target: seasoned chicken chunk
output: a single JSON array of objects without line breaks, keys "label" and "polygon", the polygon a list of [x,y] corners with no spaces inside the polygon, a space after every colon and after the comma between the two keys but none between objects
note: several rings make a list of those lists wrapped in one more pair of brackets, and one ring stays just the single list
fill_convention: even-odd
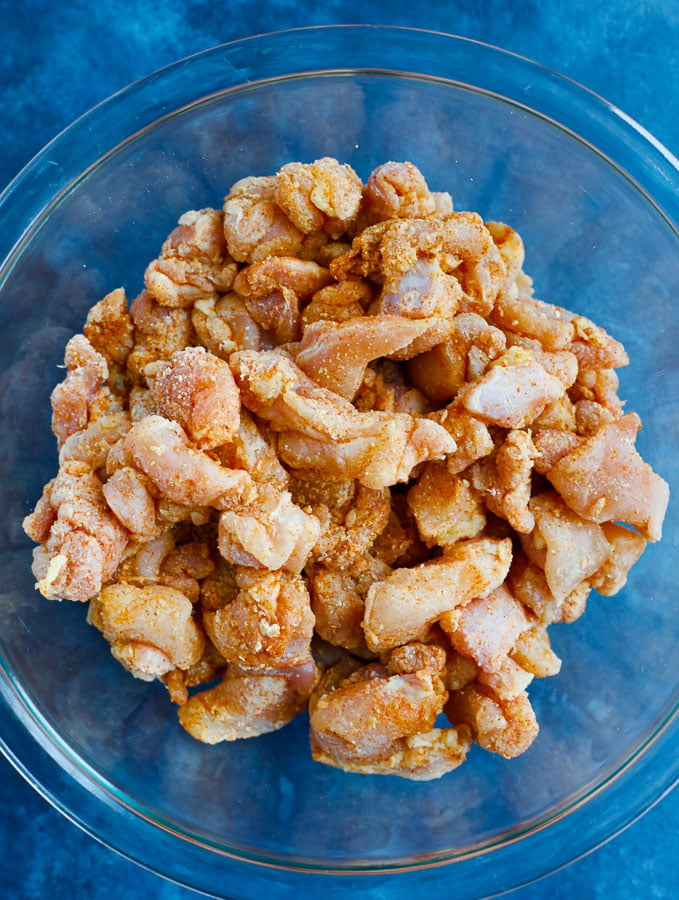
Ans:
[{"label": "seasoned chicken chunk", "polygon": [[224,233],[229,253],[237,262],[250,262],[276,255],[288,256],[297,253],[301,248],[303,235],[276,203],[277,177],[247,177],[235,183],[224,201]]},{"label": "seasoned chicken chunk", "polygon": [[179,722],[196,739],[208,744],[254,737],[277,730],[288,724],[306,705],[306,699],[295,690],[288,678],[280,675],[265,675],[238,671],[237,667],[230,666],[225,677],[218,685],[193,695],[179,708]]},{"label": "seasoned chicken chunk", "polygon": [[64,360],[68,370],[65,380],[55,387],[51,394],[52,416],[52,429],[61,446],[68,437],[85,428],[90,418],[90,408],[107,378],[109,374],[107,362],[83,335],[77,335],[70,339],[66,347]]},{"label": "seasoned chicken chunk", "polygon": [[33,569],[37,588],[46,599],[66,599],[85,602],[93,597],[112,576],[121,562],[130,535],[111,512],[104,499],[101,482],[85,463],[77,461],[65,461],[62,465],[56,478],[47,485],[35,512],[24,520],[24,528],[29,535],[44,542],[34,550]]},{"label": "seasoned chicken chunk", "polygon": [[481,500],[469,482],[460,476],[449,473],[445,466],[439,463],[427,463],[417,481],[408,491],[408,503],[415,517],[420,535],[429,546],[449,547],[459,540],[476,537],[485,527],[486,517]]},{"label": "seasoned chicken chunk", "polygon": [[342,235],[353,223],[357,217],[362,196],[362,183],[350,165],[340,164],[336,159],[326,157],[309,164],[295,162],[284,165],[278,172],[275,193],[276,202],[298,229],[306,235],[321,231],[336,239]]},{"label": "seasoned chicken chunk", "polygon": [[201,450],[211,450],[230,441],[239,428],[240,397],[228,364],[199,347],[188,347],[172,355],[169,361],[156,363],[146,369],[160,414],[180,424],[192,442]]},{"label": "seasoned chicken chunk", "polygon": [[501,698],[489,687],[477,684],[473,684],[451,694],[445,708],[446,715],[453,724],[465,724],[470,727],[473,740],[485,749],[498,754],[508,759],[514,758],[526,751],[537,735],[539,730],[535,714],[525,692],[521,693],[510,699]]},{"label": "seasoned chicken chunk", "polygon": [[161,305],[171,307],[191,307],[197,300],[214,298],[231,288],[238,266],[228,254],[224,234],[224,215],[222,211],[207,208],[200,210],[191,210],[182,215],[176,228],[164,242],[159,258],[151,262],[145,272],[145,287]]},{"label": "seasoned chicken chunk", "polygon": [[437,202],[420,170],[410,162],[398,162],[390,161],[379,166],[369,175],[364,196],[364,210],[371,223],[394,218],[419,218],[437,213]]},{"label": "seasoned chicken chunk", "polygon": [[636,528],[645,539],[652,541],[660,540],[662,525],[669,498],[669,486],[640,456],[634,446],[637,431],[642,426],[637,415],[630,413],[607,425],[559,460],[546,474],[552,484],[572,510],[584,518],[597,523],[613,520],[624,522]]},{"label": "seasoned chicken chunk", "polygon": [[[187,669],[199,660],[205,647],[204,635],[192,616],[193,605],[180,591],[163,585],[153,585],[142,587],[122,583],[107,585],[91,603],[87,620],[99,629],[112,646],[112,651],[118,660],[132,668],[133,674],[146,680],[167,672],[174,668]],[[144,655],[140,652],[139,647],[152,649],[151,657],[160,662],[159,653],[166,658],[166,671],[144,670],[140,665]]]},{"label": "seasoned chicken chunk", "polygon": [[259,572],[240,569],[236,577],[239,592],[232,602],[212,612],[204,612],[203,618],[207,632],[214,645],[227,661],[247,669],[262,672],[267,670],[302,666],[311,662],[310,646],[314,625],[314,617],[311,610],[309,594],[302,579],[282,572]]},{"label": "seasoned chicken chunk", "polygon": [[495,589],[504,581],[511,561],[511,540],[476,539],[455,544],[443,557],[410,569],[397,569],[383,581],[373,584],[368,591],[363,626],[368,646],[371,650],[380,651],[398,646],[417,637],[423,628],[438,620],[446,613],[478,596],[483,596]]}]

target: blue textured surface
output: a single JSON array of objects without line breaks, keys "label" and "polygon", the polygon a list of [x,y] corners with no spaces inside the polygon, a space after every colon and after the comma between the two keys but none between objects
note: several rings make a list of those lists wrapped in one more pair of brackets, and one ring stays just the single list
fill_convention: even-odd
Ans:
[{"label": "blue textured surface", "polygon": [[[0,118],[4,131],[0,154],[0,187],[4,186],[41,146],[84,111],[122,86],[173,60],[221,42],[260,32],[302,25],[358,22],[411,25],[456,33],[502,46],[548,65],[595,90],[635,118],[673,151],[679,154],[679,119],[675,111],[679,85],[679,5],[675,0],[622,0],[604,5],[585,0],[497,0],[439,3],[429,0],[397,10],[385,0],[368,4],[354,0],[327,0],[322,5],[285,0],[219,3],[188,0],[141,0],[132,4],[103,0],[93,5],[73,0],[27,0],[20,5],[0,0],[2,31],[0,35]],[[113,897],[179,899],[196,895],[167,883],[121,859],[70,825],[38,796],[0,758],[0,898],[90,900]],[[610,897],[621,900],[679,897],[675,868],[679,829],[679,792],[675,791],[640,821],[596,853],[537,884],[512,893],[513,900]]]}]

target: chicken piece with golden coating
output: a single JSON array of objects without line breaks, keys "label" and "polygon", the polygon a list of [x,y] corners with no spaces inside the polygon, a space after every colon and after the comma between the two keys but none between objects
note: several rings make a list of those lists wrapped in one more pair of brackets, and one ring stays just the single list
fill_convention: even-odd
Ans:
[{"label": "chicken piece with golden coating", "polygon": [[363,381],[368,363],[381,357],[393,355],[397,351],[412,345],[429,327],[426,320],[410,320],[398,315],[375,315],[348,319],[340,323],[320,321],[307,326],[300,342],[294,349],[295,362],[313,381],[350,401],[354,399]]},{"label": "chicken piece with golden coating", "polygon": [[575,328],[567,311],[561,308],[532,297],[528,297],[511,292],[501,292],[489,317],[491,322],[506,331],[537,339],[546,351],[568,350],[575,336]]},{"label": "chicken piece with golden coating", "polygon": [[169,361],[160,361],[146,368],[147,378],[150,382],[160,414],[180,424],[193,444],[201,450],[211,450],[230,441],[238,431],[240,410],[240,396],[228,364],[200,347],[188,347],[175,353]]},{"label": "chicken piece with golden coating", "polygon": [[85,428],[90,420],[90,410],[92,405],[109,375],[106,359],[96,350],[84,335],[79,334],[70,339],[66,345],[64,361],[68,371],[65,379],[54,388],[51,395],[52,415],[52,429],[57,438],[60,447],[68,437]]},{"label": "chicken piece with golden coating", "polygon": [[23,527],[28,535],[42,544],[34,550],[33,571],[39,592],[48,599],[66,599],[84,602],[94,596],[113,575],[120,563],[130,535],[111,512],[104,499],[101,482],[85,462],[67,461],[62,464],[56,478],[46,486],[34,513],[24,519]]},{"label": "chicken piece with golden coating", "polygon": [[303,234],[290,220],[276,202],[277,176],[243,178],[234,184],[224,201],[224,234],[230,255],[239,262],[251,262],[271,256],[294,256],[302,246]]},{"label": "chicken piece with golden coating", "polygon": [[316,620],[315,629],[317,634],[332,645],[341,647],[354,654],[363,657],[370,657],[374,655],[367,647],[361,625],[365,614],[365,597],[370,585],[387,577],[392,569],[382,561],[365,554],[356,558],[351,565],[328,568],[322,565],[314,566],[308,576],[312,610]]},{"label": "chicken piece with golden coating", "polygon": [[143,472],[166,498],[175,503],[193,507],[212,506],[223,509],[250,499],[253,494],[252,480],[246,472],[225,468],[205,453],[192,446],[180,425],[160,416],[147,416],[132,426],[124,440],[124,452],[131,465]]},{"label": "chicken piece with golden coating", "polygon": [[235,579],[239,590],[234,600],[212,612],[204,611],[203,620],[208,634],[217,649],[229,663],[235,663],[244,669],[260,672],[290,672],[304,670],[313,678],[315,673],[310,647],[314,626],[314,618],[311,608],[309,594],[303,579],[283,572],[261,572],[240,568]]},{"label": "chicken piece with golden coating", "polygon": [[350,165],[340,163],[334,158],[326,157],[309,164],[294,162],[284,165],[278,172],[275,191],[276,202],[292,222],[303,234],[308,235],[321,231],[336,240],[351,227],[358,215],[362,197],[362,183]]},{"label": "chicken piece with golden coating", "polygon": [[533,461],[537,455],[537,451],[528,432],[523,430],[510,430],[493,455],[473,464],[469,471],[470,482],[480,494],[489,510],[504,519],[519,533],[528,533],[532,531],[535,523],[533,515],[529,508],[529,502],[531,497]]},{"label": "chicken piece with golden coating", "polygon": [[510,699],[501,698],[489,687],[475,683],[451,694],[445,708],[446,717],[454,724],[465,724],[470,727],[473,740],[485,749],[509,759],[517,757],[527,750],[537,735],[539,730],[535,714],[526,693],[522,692]]},{"label": "chicken piece with golden coating", "polygon": [[289,491],[275,493],[260,492],[256,499],[234,509],[222,512],[219,521],[218,544],[220,554],[226,560],[234,564],[273,571],[284,569],[297,575],[301,572],[321,533],[321,527],[317,518],[293,503]]},{"label": "chicken piece with golden coating", "polygon": [[524,551],[533,564],[543,569],[550,590],[557,601],[563,601],[581,582],[585,581],[598,570],[610,554],[611,549],[600,526],[584,519],[572,511],[554,491],[547,491],[532,498],[528,507],[535,519],[535,528],[531,533],[519,535]]},{"label": "chicken piece with golden coating", "polygon": [[484,596],[499,587],[505,579],[511,562],[512,548],[510,539],[499,540],[480,538],[457,543],[441,557],[410,569],[396,569],[383,581],[374,583],[367,592],[363,627],[368,647],[377,652],[390,649],[417,637],[424,629],[458,606],[468,603],[472,598]]},{"label": "chicken piece with golden coating", "polygon": [[106,586],[92,602],[88,614],[88,621],[100,630],[111,646],[113,655],[138,678],[149,680],[165,675],[174,668],[187,669],[200,660],[205,646],[204,634],[192,616],[193,607],[189,599],[176,589],[162,585],[139,587],[129,584],[119,583]]},{"label": "chicken piece with golden coating", "polygon": [[512,596],[504,584],[483,597],[478,597],[465,604],[450,611],[440,618],[439,622],[454,649],[464,655],[472,658],[481,669],[491,672],[497,671],[502,665],[505,658],[514,646],[520,634],[536,623],[529,610]]},{"label": "chicken piece with golden coating", "polygon": [[551,483],[572,510],[589,521],[598,523],[615,520],[631,525],[648,541],[657,541],[661,538],[663,521],[669,499],[669,486],[640,456],[634,445],[641,422],[636,414],[630,413],[602,428],[559,460],[546,474]]},{"label": "chicken piece with golden coating", "polygon": [[197,300],[215,297],[231,289],[238,267],[228,254],[224,234],[224,214],[219,210],[208,208],[200,210],[190,210],[182,215],[176,228],[170,234],[163,244],[160,256],[149,264],[145,273],[145,287],[161,305],[171,307],[191,307]]},{"label": "chicken piece with golden coating", "polygon": [[234,289],[243,298],[250,313],[260,327],[273,335],[276,344],[288,343],[300,339],[300,311],[313,295],[329,284],[332,280],[328,270],[314,262],[283,256],[272,256],[255,262],[241,270],[234,282]]},{"label": "chicken piece with golden coating", "polygon": [[408,491],[408,502],[416,520],[419,533],[428,546],[450,547],[460,539],[477,537],[485,526],[486,520],[485,512],[479,496],[468,480],[458,475],[450,474],[443,463],[427,463],[415,484]]},{"label": "chicken piece with golden coating", "polygon": [[173,308],[160,305],[148,291],[142,291],[131,304],[130,313],[135,329],[135,344],[127,360],[128,372],[137,383],[145,385],[144,369],[148,364],[156,361],[169,359],[176,352],[195,342],[190,310],[185,308]]},{"label": "chicken piece with golden coating", "polygon": [[209,744],[255,737],[278,730],[286,725],[307,706],[306,696],[296,691],[289,679],[281,675],[265,675],[241,671],[238,667],[233,665],[228,668],[224,677],[218,685],[193,695],[179,708],[179,721],[189,734],[201,742]]},{"label": "chicken piece with golden coating", "polygon": [[242,402],[257,415],[269,421],[274,430],[284,433],[278,439],[279,456],[293,468],[315,469],[332,478],[357,478],[367,487],[378,489],[407,479],[414,466],[427,459],[440,458],[454,449],[454,443],[440,426],[426,420],[417,420],[409,415],[358,411],[345,399],[311,381],[289,358],[275,351],[257,354],[252,351],[234,354],[230,363],[240,389]]},{"label": "chicken piece with golden coating", "polygon": [[413,163],[389,161],[377,167],[369,176],[364,194],[364,211],[370,223],[396,218],[420,218],[435,214],[437,210],[436,200],[420,170]]}]

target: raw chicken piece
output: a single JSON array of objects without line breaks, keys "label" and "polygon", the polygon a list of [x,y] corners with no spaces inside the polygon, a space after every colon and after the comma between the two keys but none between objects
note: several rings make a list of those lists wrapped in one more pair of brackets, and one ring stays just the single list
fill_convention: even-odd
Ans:
[{"label": "raw chicken piece", "polygon": [[440,618],[440,624],[454,648],[460,653],[473,659],[481,669],[493,672],[499,669],[521,633],[533,625],[534,621],[526,607],[512,596],[505,586],[501,585],[484,597],[479,597],[464,605],[448,612]]},{"label": "raw chicken piece", "polygon": [[516,554],[507,580],[513,595],[532,611],[546,625],[556,622],[572,623],[584,612],[587,599],[591,590],[589,581],[582,581],[564,598],[557,599],[551,591],[542,569],[531,563],[521,554]]},{"label": "raw chicken piece", "polygon": [[55,387],[51,394],[52,416],[52,429],[57,438],[60,447],[69,436],[85,428],[90,418],[90,408],[109,375],[108,366],[104,357],[94,349],[90,342],[82,335],[75,335],[66,345],[64,361],[68,370],[65,380]]},{"label": "raw chicken piece", "polygon": [[427,463],[416,482],[408,491],[408,503],[415,517],[420,535],[428,546],[450,547],[460,539],[476,537],[485,527],[486,517],[478,495],[467,480],[457,475],[450,474],[444,465],[439,463]]},{"label": "raw chicken piece", "polygon": [[304,582],[301,578],[280,572],[261,572],[240,569],[236,577],[239,593],[231,603],[212,612],[204,611],[203,618],[207,633],[217,649],[227,661],[248,669],[262,672],[283,667],[294,668],[311,663],[310,645],[314,626],[314,618],[310,605],[310,598]]},{"label": "raw chicken piece", "polygon": [[536,298],[516,295],[510,291],[500,293],[489,320],[504,330],[537,339],[546,351],[564,350],[570,347],[575,335],[575,328],[571,320],[572,315],[562,308],[541,301]]},{"label": "raw chicken piece", "polygon": [[587,318],[570,314],[575,331],[575,339],[569,344],[568,349],[576,356],[581,370],[597,370],[621,367],[629,364],[629,358],[622,344],[614,339],[602,328]]},{"label": "raw chicken piece", "polygon": [[460,396],[461,402],[468,411],[489,423],[507,428],[518,428],[530,423],[549,403],[563,395],[565,388],[560,380],[546,371],[535,359],[532,353],[524,348],[514,347],[497,359],[479,380],[464,388]]},{"label": "raw chicken piece", "polygon": [[115,367],[124,367],[134,343],[134,327],[129,313],[126,295],[123,288],[118,288],[108,294],[89,310],[83,330],[85,336],[96,351],[104,356],[110,368]]},{"label": "raw chicken piece", "polygon": [[84,462],[66,461],[61,466],[57,477],[46,486],[35,512],[24,520],[24,529],[28,535],[45,542],[34,550],[33,571],[39,592],[48,599],[66,599],[85,602],[100,590],[103,583],[111,578],[121,562],[130,535],[110,511],[104,499],[101,483]]},{"label": "raw chicken piece", "polygon": [[126,435],[131,425],[129,414],[122,412],[115,412],[92,421],[82,430],[74,433],[67,437],[61,447],[59,454],[60,464],[69,460],[77,460],[87,463],[91,471],[105,470],[109,453],[113,445]]},{"label": "raw chicken piece", "polygon": [[476,678],[477,684],[489,687],[499,698],[510,700],[523,693],[533,680],[533,674],[525,670],[510,656],[506,655],[492,670],[479,669]]},{"label": "raw chicken piece", "polygon": [[246,305],[255,322],[264,330],[273,334],[276,344],[292,342],[299,339],[301,331],[301,305],[331,281],[328,270],[313,262],[300,260],[293,257],[273,256],[256,262],[241,270],[234,283],[234,288],[245,300]]},{"label": "raw chicken piece", "polygon": [[611,552],[597,572],[589,579],[591,586],[604,596],[612,596],[618,593],[626,584],[628,575],[631,568],[641,556],[646,546],[646,540],[640,535],[630,529],[612,522],[604,522],[601,527],[605,537],[611,547]]},{"label": "raw chicken piece", "polygon": [[337,765],[356,762],[375,763],[389,758],[395,750],[394,744],[401,739],[432,730],[437,715],[441,712],[447,696],[440,679],[426,671],[402,675],[389,675],[381,664],[372,664],[355,669],[354,662],[341,661],[327,671],[312,694],[309,708],[312,739],[320,750],[335,760]]},{"label": "raw chicken piece", "polygon": [[669,488],[666,482],[645,463],[634,447],[637,431],[642,426],[637,414],[630,413],[604,427],[574,450],[560,459],[547,473],[547,477],[573,511],[593,522],[617,520],[633,526],[649,541],[658,541],[662,533],[662,525],[669,498]]},{"label": "raw chicken piece", "polygon": [[410,162],[395,162],[391,161],[378,166],[369,177],[364,194],[364,211],[370,223],[395,218],[419,218],[435,214],[437,210],[436,199],[429,189],[424,177],[418,168]]},{"label": "raw chicken piece", "polygon": [[248,411],[241,408],[239,429],[230,443],[219,448],[217,452],[221,463],[228,468],[245,470],[252,476],[259,495],[266,496],[277,495],[288,487],[289,475],[279,461],[271,440],[266,438]]},{"label": "raw chicken piece", "polygon": [[373,584],[368,591],[363,626],[368,646],[373,651],[387,650],[405,643],[418,636],[421,630],[458,606],[467,603],[474,597],[483,596],[494,590],[505,580],[511,560],[512,548],[510,540],[476,539],[457,543],[441,558],[410,569],[397,569],[383,581]]},{"label": "raw chicken piece", "polygon": [[389,675],[398,674],[407,674],[419,671],[426,671],[433,675],[443,676],[447,661],[446,652],[443,647],[436,644],[428,644],[420,642],[413,642],[396,648],[382,655],[381,661],[386,667]]},{"label": "raw chicken piece", "polygon": [[490,687],[474,684],[451,694],[445,708],[446,715],[453,724],[465,723],[470,727],[473,740],[485,749],[498,754],[508,759],[514,758],[526,751],[537,735],[539,730],[535,715],[527,695],[523,692],[510,699],[500,698]]},{"label": "raw chicken piece", "polygon": [[350,567],[336,568],[315,567],[308,576],[312,610],[316,620],[315,629],[317,634],[332,645],[341,647],[358,656],[371,657],[361,625],[365,612],[365,596],[371,584],[385,579],[391,570],[384,562],[366,555],[357,558]]},{"label": "raw chicken piece", "polygon": [[288,678],[280,675],[261,675],[238,671],[237,667],[230,666],[225,677],[217,686],[200,692],[189,698],[179,709],[179,722],[197,740],[210,744],[254,737],[277,730],[288,724],[306,705],[306,699],[294,689]]},{"label": "raw chicken piece", "polygon": [[327,439],[315,439],[291,432],[281,434],[277,442],[280,458],[294,469],[315,470],[330,479],[356,478],[365,486],[375,490],[407,481],[414,467],[423,462],[444,457],[455,449],[455,444],[446,431],[434,422],[423,419],[418,420],[409,415],[373,412],[357,414],[376,417],[370,423],[373,432],[351,440],[335,443]]},{"label": "raw chicken piece", "polygon": [[313,561],[337,569],[344,569],[369,551],[375,539],[386,528],[390,507],[389,491],[385,489],[377,491],[369,489],[354,480],[326,482],[313,477],[306,479],[297,476],[292,480],[291,489],[295,503],[314,514],[320,523],[321,531],[312,551]]},{"label": "raw chicken piece", "polygon": [[353,400],[354,406],[361,411],[381,411],[393,413],[405,413],[417,417],[427,416],[432,410],[431,404],[420,391],[412,387],[405,375],[404,369],[398,363],[388,359],[379,359],[368,366],[357,394]]},{"label": "raw chicken piece", "polygon": [[543,569],[551,592],[557,601],[563,601],[582,582],[586,580],[597,571],[610,554],[611,549],[600,526],[582,518],[572,511],[554,491],[548,491],[532,498],[528,507],[536,519],[533,533],[520,535],[524,550],[531,561]]},{"label": "raw chicken piece", "polygon": [[394,282],[413,269],[419,258],[436,259],[445,273],[454,273],[462,266],[460,281],[465,294],[464,311],[487,315],[493,306],[498,292],[505,279],[505,268],[499,252],[482,220],[476,213],[463,212],[417,219],[401,219],[382,222],[367,228],[353,240],[351,251],[335,260],[330,267],[331,273],[339,280],[356,275],[373,279],[379,283]]},{"label": "raw chicken piece", "polygon": [[337,284],[332,284],[316,292],[302,313],[301,320],[303,328],[316,321],[333,321],[340,322],[350,318],[361,317],[372,301],[372,290],[368,283],[358,279],[349,279]]},{"label": "raw chicken piece", "polygon": [[159,528],[156,518],[156,508],[153,495],[149,490],[148,479],[133,468],[125,466],[116,470],[103,486],[103,493],[107,504],[118,520],[130,533],[133,540],[140,542],[151,540],[158,532]]},{"label": "raw chicken piece", "polygon": [[319,538],[321,527],[316,517],[304,511],[294,504],[288,491],[262,496],[246,505],[222,513],[219,520],[218,546],[221,556],[230,563],[275,571],[283,568],[296,574],[302,570],[312,549]]},{"label": "raw chicken piece", "polygon": [[233,354],[230,363],[240,389],[242,402],[257,415],[268,420],[276,431],[285,432],[279,439],[278,448],[281,458],[294,468],[310,468],[318,470],[332,478],[357,478],[368,487],[378,489],[407,479],[414,466],[428,459],[439,458],[454,449],[454,443],[440,426],[425,420],[417,420],[409,415],[358,411],[346,400],[310,380],[290,359],[275,351],[260,354],[251,351]]},{"label": "raw chicken piece", "polygon": [[305,234],[322,231],[336,240],[354,223],[358,214],[362,196],[362,183],[350,165],[340,164],[336,159],[326,157],[309,164],[294,162],[283,166],[278,172],[275,194],[276,202],[298,229]]},{"label": "raw chicken piece", "polygon": [[533,443],[537,454],[534,459],[534,466],[536,471],[541,474],[547,474],[556,463],[582,444],[583,439],[573,432],[541,427],[534,430],[532,436]]},{"label": "raw chicken piece", "polygon": [[416,781],[427,781],[437,779],[458,767],[465,761],[471,744],[470,731],[466,726],[457,726],[452,728],[436,729],[411,735],[394,742],[390,755],[378,761],[347,760],[339,758],[325,751],[312,734],[311,738],[312,758],[317,762],[336,767],[346,772],[375,775],[392,775]]},{"label": "raw chicken piece", "polygon": [[464,471],[471,463],[492,453],[494,449],[494,444],[487,426],[481,421],[471,414],[457,401],[453,401],[449,406],[442,410],[432,414],[431,418],[442,426],[450,434],[456,445],[455,450],[446,456],[446,465],[450,474],[457,474]]},{"label": "raw chicken piece", "polygon": [[522,632],[510,652],[511,658],[523,669],[536,677],[548,677],[557,674],[561,668],[561,661],[551,648],[546,626],[542,625],[537,625]]},{"label": "raw chicken piece", "polygon": [[179,220],[178,227],[174,229],[163,244],[159,258],[151,262],[145,271],[145,285],[149,292],[161,305],[171,307],[191,307],[196,301],[206,298],[217,298],[218,294],[231,289],[238,267],[236,263],[229,257],[224,236],[224,215],[221,211],[208,208],[200,210],[191,210],[183,214]]},{"label": "raw chicken piece", "polygon": [[407,272],[385,282],[383,291],[374,310],[379,314],[400,316],[420,322],[427,322],[428,327],[403,349],[394,350],[389,356],[393,359],[400,360],[408,359],[429,350],[447,338],[453,329],[453,320],[462,296],[460,284],[454,276],[445,274],[436,260],[419,258]]},{"label": "raw chicken piece", "polygon": [[135,327],[135,345],[128,358],[127,365],[129,374],[141,384],[145,385],[144,370],[148,364],[161,359],[169,359],[175,352],[183,349],[188,345],[195,343],[190,310],[182,308],[172,308],[160,305],[148,291],[142,291],[131,304],[130,314]]},{"label": "raw chicken piece", "polygon": [[170,362],[158,362],[146,369],[160,414],[180,424],[192,442],[201,450],[211,450],[230,441],[239,428],[240,396],[228,364],[209,353],[203,347],[188,347],[172,355]]},{"label": "raw chicken piece", "polygon": [[493,221],[486,221],[485,226],[490,233],[495,244],[498,248],[505,266],[506,274],[504,289],[498,296],[498,305],[502,300],[503,296],[512,286],[522,269],[525,257],[525,252],[521,235],[505,223]]},{"label": "raw chicken piece", "polygon": [[376,315],[347,319],[340,323],[321,321],[308,325],[305,330],[301,341],[294,350],[295,362],[304,373],[316,383],[351,401],[355,396],[363,380],[368,363],[383,356],[388,356],[409,345],[427,331],[429,327],[426,320],[410,320],[399,315]]},{"label": "raw chicken piece", "polygon": [[253,489],[251,477],[245,472],[225,468],[201,451],[191,446],[181,426],[160,416],[147,416],[131,428],[124,441],[125,452],[134,466],[142,471],[165,497],[174,502],[192,507],[203,506],[213,506],[224,509],[230,505],[245,502],[252,496]]},{"label": "raw chicken piece", "polygon": [[529,433],[521,430],[511,430],[493,455],[474,464],[470,470],[470,480],[472,485],[482,496],[488,509],[508,522],[519,533],[528,533],[534,528],[534,518],[529,508],[529,501],[531,496],[533,460],[537,454]]},{"label": "raw chicken piece", "polygon": [[247,177],[235,183],[224,201],[224,233],[230,255],[239,262],[250,262],[276,255],[288,256],[296,254],[301,249],[303,236],[275,201],[277,178],[273,177]]},{"label": "raw chicken piece", "polygon": [[[99,629],[112,646],[112,652],[120,662],[129,667],[135,676],[147,680],[168,672],[174,668],[187,669],[200,659],[205,646],[204,634],[192,617],[192,604],[181,592],[163,585],[137,586],[119,583],[106,586],[90,605],[88,621]],[[143,660],[150,654],[150,662],[162,663],[161,654],[166,658],[166,669],[162,672],[144,667]]]},{"label": "raw chicken piece", "polygon": [[440,405],[452,401],[465,382],[481,376],[491,361],[497,359],[506,349],[506,337],[499,329],[489,325],[483,317],[473,313],[462,313],[454,317],[451,336],[430,350],[408,362],[408,373],[414,384],[434,402]]},{"label": "raw chicken piece", "polygon": [[217,299],[199,299],[194,305],[191,316],[191,320],[200,342],[210,353],[226,361],[233,351],[250,349],[257,350],[269,348],[271,343],[268,337],[251,315],[242,299],[234,292],[230,292]]}]

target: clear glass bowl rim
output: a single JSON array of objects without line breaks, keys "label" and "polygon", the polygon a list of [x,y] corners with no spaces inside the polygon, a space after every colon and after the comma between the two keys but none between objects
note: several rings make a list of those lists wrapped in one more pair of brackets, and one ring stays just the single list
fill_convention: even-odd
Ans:
[{"label": "clear glass bowl rim", "polygon": [[[265,34],[223,44],[182,59],[124,88],[76,120],[35,156],[0,195],[0,285],[20,256],[22,247],[60,200],[100,161],[164,117],[215,92],[227,92],[262,81],[322,73],[374,72],[441,80],[500,97],[534,113],[580,140],[631,180],[676,232],[679,221],[679,161],[656,139],[624,113],[579,84],[521,56],[466,38],[410,28],[365,25],[312,27]],[[3,665],[0,669],[0,750],[29,783],[58,810],[93,837],[128,858],[176,882],[215,896],[223,896],[215,887],[227,878],[231,889],[251,887],[268,867],[277,868],[281,885],[314,887],[327,895],[327,874],[362,875],[357,884],[366,890],[373,875],[401,872],[394,896],[399,896],[407,881],[423,890],[425,872],[435,871],[437,890],[449,882],[459,895],[492,896],[545,875],[596,848],[637,819],[679,781],[679,757],[674,751],[679,730],[679,704],[668,710],[649,741],[633,752],[627,762],[567,809],[505,842],[500,840],[473,853],[404,860],[402,865],[331,868],[269,858],[253,858],[202,843],[132,809],[121,796],[95,780],[50,730]],[[498,870],[510,880],[498,881]],[[259,68],[249,68],[254,57]]]}]

